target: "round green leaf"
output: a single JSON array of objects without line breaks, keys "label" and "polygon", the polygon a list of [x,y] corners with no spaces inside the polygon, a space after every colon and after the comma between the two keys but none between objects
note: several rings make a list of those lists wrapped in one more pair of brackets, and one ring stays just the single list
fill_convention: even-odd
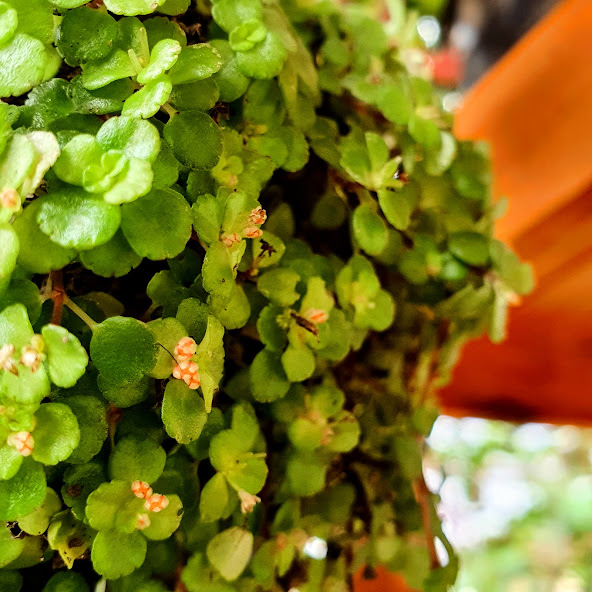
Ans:
[{"label": "round green leaf", "polygon": [[164,4],[158,8],[158,12],[164,14],[173,16],[178,15],[185,13],[191,4],[191,0],[165,0]]},{"label": "round green leaf", "polygon": [[153,380],[146,376],[137,382],[116,383],[112,383],[106,380],[99,374],[97,381],[100,390],[105,399],[119,408],[125,408],[130,407],[144,401],[147,397],[153,384]]},{"label": "round green leaf", "polygon": [[137,81],[141,84],[145,84],[159,77],[172,67],[177,60],[182,48],[182,44],[173,39],[162,39],[152,49],[150,60],[149,64],[137,75]]},{"label": "round green leaf", "polygon": [[192,229],[190,207],[182,195],[171,189],[162,189],[158,188],[151,191],[146,195],[134,202],[122,205],[122,216],[121,227],[124,235],[130,245],[138,255],[154,260],[158,260],[175,257],[182,252],[190,238]]},{"label": "round green leaf", "polygon": [[92,546],[91,557],[93,567],[97,573],[109,579],[114,579],[131,574],[134,570],[142,565],[146,556],[147,544],[145,537],[138,531],[128,534],[113,530],[100,531],[95,538]]},{"label": "round green leaf", "polygon": [[19,96],[42,82],[48,58],[43,43],[27,34],[17,34],[12,39],[10,43],[0,47],[0,64],[10,64],[10,67],[0,67],[0,97]]},{"label": "round green leaf", "polygon": [[14,477],[8,480],[0,481],[0,521],[13,521],[29,514],[37,507],[42,504],[46,494],[46,482],[45,473],[41,465],[29,457],[24,459],[21,467]]},{"label": "round green leaf", "polygon": [[282,365],[286,374],[287,378],[290,382],[301,382],[311,377],[314,372],[316,364],[315,356],[309,348],[304,345],[296,347],[290,344],[281,357]]},{"label": "round green leaf", "polygon": [[67,405],[60,403],[43,403],[35,414],[36,424],[33,432],[34,446],[32,455],[33,459],[46,465],[54,465],[68,458],[80,441],[80,432],[76,417],[72,411]]},{"label": "round green leaf", "polygon": [[453,233],[449,236],[448,243],[450,252],[456,257],[468,265],[482,266],[487,264],[490,258],[489,239],[483,235],[475,232],[465,231]]},{"label": "round green leaf", "polygon": [[212,8],[212,15],[215,21],[225,32],[229,33],[234,29],[247,20],[258,19],[262,19],[262,4],[260,0],[217,0]]},{"label": "round green leaf", "polygon": [[80,253],[80,259],[83,265],[94,273],[104,277],[117,277],[124,276],[141,263],[142,257],[133,251],[126,239],[121,230],[118,230],[112,239],[103,245],[84,251]]},{"label": "round green leaf", "polygon": [[131,16],[149,14],[155,11],[158,7],[164,3],[164,0],[105,0],[104,4],[109,11],[119,15]]},{"label": "round green leaf", "polygon": [[381,217],[371,209],[368,205],[362,204],[355,209],[352,218],[352,229],[354,237],[364,251],[371,255],[377,255],[385,248],[388,242],[388,232],[385,224]]},{"label": "round green leaf", "polygon": [[61,153],[53,168],[54,173],[63,181],[70,184],[82,186],[84,171],[91,165],[99,161],[102,155],[102,151],[94,136],[87,134],[79,134],[74,137],[62,148]]},{"label": "round green leaf", "polygon": [[123,107],[122,115],[142,118],[147,119],[153,116],[158,112],[160,108],[168,99],[172,89],[172,85],[165,75],[161,79],[159,78],[151,81],[126,100]]},{"label": "round green leaf", "polygon": [[141,532],[150,540],[163,540],[169,538],[178,528],[183,515],[183,505],[177,494],[167,495],[169,502],[168,506],[159,512],[150,514],[150,525],[146,528]]},{"label": "round green leaf", "polygon": [[254,538],[252,533],[244,529],[237,527],[231,527],[215,536],[208,544],[206,551],[208,559],[212,565],[226,581],[234,581],[240,576],[245,569],[251,557],[253,549]]},{"label": "round green leaf", "polygon": [[212,77],[207,79],[195,81],[188,83],[174,86],[170,96],[169,101],[174,108],[181,111],[188,110],[197,110],[206,111],[212,109],[215,105],[220,97],[220,93],[216,82]]},{"label": "round green leaf", "polygon": [[214,74],[212,78],[216,82],[219,89],[220,96],[220,100],[224,102],[233,102],[242,96],[246,91],[250,82],[249,78],[242,73],[238,67],[236,59],[236,55],[231,49],[228,41],[219,39],[210,41],[210,45],[221,55],[223,62],[222,66],[218,72]]},{"label": "round green leaf", "polygon": [[117,24],[114,18],[105,12],[84,6],[66,12],[59,27],[56,39],[56,47],[67,63],[73,66],[85,62],[102,58],[110,52],[117,35]]},{"label": "round green leaf", "polygon": [[42,592],[89,592],[90,590],[89,586],[82,575],[76,572],[70,571],[61,571],[52,576],[45,586]]},{"label": "round green leaf", "polygon": [[180,443],[186,444],[197,439],[200,435],[207,420],[207,415],[203,399],[198,395],[196,390],[191,390],[182,380],[170,380],[166,386],[162,405],[162,419],[166,430],[169,435]]},{"label": "round green leaf", "polygon": [[251,390],[253,397],[260,402],[270,402],[281,398],[286,394],[290,387],[290,383],[283,368],[279,354],[265,349],[256,355],[251,365],[249,374]]},{"label": "round green leaf", "polygon": [[51,324],[43,327],[41,331],[45,344],[47,352],[48,366],[49,375],[52,382],[58,386],[65,387],[72,387],[84,373],[88,362],[88,356],[85,349],[81,345],[79,340],[63,327]]},{"label": "round green leaf", "polygon": [[0,377],[0,390],[4,395],[4,401],[24,405],[37,405],[50,393],[50,383],[43,366],[33,373],[29,368],[20,367],[18,376],[8,372],[4,372]]},{"label": "round green leaf", "polygon": [[200,517],[203,522],[212,522],[218,520],[223,517],[226,508],[229,500],[229,492],[225,477],[221,473],[217,472],[205,485],[202,490],[200,496]]},{"label": "round green leaf", "polygon": [[150,438],[143,439],[133,436],[126,436],[117,443],[109,458],[109,474],[111,479],[131,482],[137,480],[153,483],[159,478],[163,471],[166,459],[166,454],[163,448]]},{"label": "round green leaf", "polygon": [[124,317],[112,317],[105,320],[94,329],[90,345],[90,352],[93,363],[106,380],[113,383],[137,382],[153,368],[156,357],[156,347],[153,335],[145,325],[136,319]]},{"label": "round green leaf", "polygon": [[106,409],[104,402],[95,397],[86,395],[74,395],[63,400],[64,404],[70,407],[76,417],[80,432],[80,441],[77,447],[66,461],[73,464],[80,464],[88,462],[101,450],[103,443],[107,437],[108,433],[108,427]]},{"label": "round green leaf", "polygon": [[60,511],[62,507],[62,501],[54,490],[48,487],[46,490],[46,497],[42,504],[29,514],[18,521],[20,528],[29,535],[36,536],[40,535],[46,531],[49,525],[50,520],[53,515]]},{"label": "round green leaf", "polygon": [[115,235],[121,220],[120,208],[105,202],[102,197],[90,194],[80,188],[62,188],[47,195],[40,199],[37,220],[41,229],[54,242],[66,248],[75,248],[81,250],[89,249],[106,243]]},{"label": "round green leaf", "polygon": [[13,7],[3,2],[0,5],[0,45],[7,43],[16,31],[18,24],[18,17],[17,12]]},{"label": "round green leaf", "polygon": [[169,75],[172,83],[176,85],[203,79],[207,78],[219,71],[222,65],[222,61],[221,57],[213,47],[205,43],[187,46],[182,50],[176,62],[169,71]]},{"label": "round green leaf", "polygon": [[237,66],[246,76],[257,79],[271,79],[279,75],[288,56],[288,52],[279,34],[274,32],[268,32],[264,40],[251,49],[247,51],[237,53]]},{"label": "round green leaf", "polygon": [[232,30],[229,36],[230,46],[234,52],[247,51],[251,49],[266,38],[267,34],[267,30],[263,22],[258,19],[250,19],[242,23]]},{"label": "round green leaf", "polygon": [[11,4],[18,14],[19,31],[27,34],[38,39],[44,43],[51,43],[54,29],[54,22],[51,4],[46,0],[28,0],[24,2],[20,0],[8,0],[8,4]]},{"label": "round green leaf", "polygon": [[219,128],[213,120],[205,113],[198,111],[184,111],[170,118],[164,128],[164,136],[175,156],[180,162],[193,169],[211,169],[218,163],[222,150],[222,136]]},{"label": "round green leaf", "polygon": [[40,230],[36,220],[40,207],[40,200],[35,200],[24,210],[23,214],[16,219],[13,226],[19,238],[20,248],[18,262],[23,268],[32,273],[45,273],[65,267],[76,255],[76,251],[72,249],[66,249],[52,241]]},{"label": "round green leaf", "polygon": [[97,140],[104,150],[121,150],[129,157],[134,157],[152,162],[156,159],[160,148],[160,136],[156,127],[150,122],[131,117],[121,116],[110,118],[104,123],[96,136]]},{"label": "round green leaf", "polygon": [[[127,480],[121,481],[102,482],[89,496],[88,492],[85,511],[88,522],[93,529],[103,531],[115,528],[118,516],[122,510],[129,502],[135,498],[131,488],[131,481]],[[79,485],[85,476],[82,472],[81,466],[80,475],[72,478],[76,486]]]},{"label": "round green leaf", "polygon": [[[13,537],[8,525],[2,524],[0,527],[0,568],[4,567],[19,557],[25,546],[25,542],[24,538],[17,538]],[[3,583],[0,579],[0,590],[4,591],[5,589],[1,587]],[[7,588],[5,592],[9,592]]]}]

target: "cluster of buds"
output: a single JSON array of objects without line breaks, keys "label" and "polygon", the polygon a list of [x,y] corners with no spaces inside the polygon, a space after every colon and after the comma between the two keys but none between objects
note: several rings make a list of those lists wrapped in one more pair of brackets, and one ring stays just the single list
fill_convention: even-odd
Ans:
[{"label": "cluster of buds", "polygon": [[[137,480],[132,483],[131,488],[133,494],[137,497],[145,500],[144,507],[148,512],[159,512],[167,507],[169,503],[168,499],[165,495],[159,494],[154,494],[153,490],[147,482]],[[138,521],[137,528],[141,530],[150,526],[150,519],[148,514],[140,513],[137,516]]]},{"label": "cluster of buds", "polygon": [[261,502],[261,499],[257,496],[249,493],[241,489],[238,491],[238,495],[241,501],[241,513],[246,514],[252,512],[255,507],[257,503]]},{"label": "cluster of buds", "polygon": [[310,308],[301,315],[310,322],[316,324],[314,325],[319,325],[324,323],[329,319],[329,314],[325,310],[313,308]]},{"label": "cluster of buds", "polygon": [[4,187],[0,192],[0,208],[9,210],[14,213],[18,211],[21,207],[21,201],[18,192],[14,188]]},{"label": "cluster of buds", "polygon": [[15,447],[21,456],[29,456],[32,454],[34,446],[34,441],[33,437],[30,432],[26,431],[20,431],[9,435],[6,441],[7,445]]},{"label": "cluster of buds", "polygon": [[177,344],[174,350],[174,354],[177,364],[173,370],[173,377],[184,381],[190,389],[197,389],[200,385],[199,365],[192,359],[197,351],[197,344],[191,337],[183,337]]},{"label": "cluster of buds", "polygon": [[260,206],[252,210],[247,221],[247,226],[243,229],[241,234],[235,233],[221,235],[220,239],[226,247],[230,247],[240,242],[242,238],[255,239],[262,237],[262,231],[259,227],[266,221],[267,217],[266,211]]},{"label": "cluster of buds", "polygon": [[6,344],[0,348],[0,369],[9,372],[13,374],[18,375],[18,369],[16,363],[13,358],[15,351],[14,345],[10,344]]},{"label": "cluster of buds", "polygon": [[29,345],[24,346],[21,350],[21,355],[20,364],[30,368],[32,372],[36,372],[45,358],[45,354],[43,352],[45,343],[40,335],[34,335]]}]

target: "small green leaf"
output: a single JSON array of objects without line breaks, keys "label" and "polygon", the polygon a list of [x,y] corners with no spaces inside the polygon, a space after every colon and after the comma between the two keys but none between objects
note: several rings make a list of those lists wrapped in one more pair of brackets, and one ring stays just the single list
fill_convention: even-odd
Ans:
[{"label": "small green leaf", "polygon": [[249,562],[253,551],[254,538],[252,534],[248,531],[238,527],[232,527],[215,536],[208,544],[206,551],[208,559],[212,565],[226,581],[234,581],[242,574]]},{"label": "small green leaf", "polygon": [[62,571],[54,574],[44,587],[42,592],[90,592],[90,587],[82,575],[76,572],[66,571]]},{"label": "small green leaf", "polygon": [[166,508],[157,513],[150,513],[150,525],[141,531],[149,540],[158,541],[163,540],[168,538],[176,531],[180,524],[183,514],[183,506],[181,500],[178,495],[173,494],[168,496],[169,503]]},{"label": "small green leaf", "polygon": [[441,143],[441,138],[440,131],[435,123],[429,120],[423,118],[415,114],[412,114],[409,119],[409,133],[413,139],[427,150],[439,150]]},{"label": "small green leaf", "polygon": [[60,511],[62,507],[62,501],[53,489],[47,487],[45,501],[31,513],[19,519],[18,523],[20,528],[29,535],[36,536],[40,535],[46,531],[49,525],[50,520],[53,515]]},{"label": "small green leaf", "polygon": [[156,358],[156,347],[154,338],[147,326],[134,318],[113,317],[105,320],[94,329],[90,345],[90,352],[93,363],[100,373],[110,382],[114,383],[137,382],[153,368]]},{"label": "small green leaf", "polygon": [[67,462],[73,464],[80,464],[88,462],[101,450],[103,443],[107,437],[108,433],[108,425],[107,420],[106,407],[103,401],[96,397],[85,395],[74,395],[62,400],[73,412],[77,420],[80,432],[80,441],[77,447],[68,458]]},{"label": "small green leaf", "polygon": [[219,97],[222,102],[233,102],[242,96],[246,91],[249,85],[250,80],[238,68],[236,60],[236,55],[231,49],[228,41],[220,39],[215,39],[210,41],[210,45],[219,53],[223,61],[222,67],[213,76],[220,93]]},{"label": "small green leaf", "polygon": [[93,567],[97,573],[109,579],[116,579],[130,574],[143,563],[146,555],[147,545],[146,539],[140,532],[124,533],[114,530],[100,531],[95,538],[92,546],[91,557]]},{"label": "small green leaf", "polygon": [[82,72],[82,83],[85,88],[89,90],[96,90],[116,82],[137,75],[136,70],[127,52],[117,48],[103,58],[83,65]]},{"label": "small green leaf", "polygon": [[309,452],[308,454],[302,453],[293,455],[288,460],[286,468],[286,478],[289,491],[296,496],[307,497],[314,495],[324,489],[326,476],[327,466],[321,462],[319,458]]},{"label": "small green leaf", "polygon": [[120,209],[107,203],[101,198],[88,193],[82,189],[73,187],[60,189],[50,193],[39,200],[37,220],[42,231],[54,242],[66,248],[75,248],[81,250],[89,249],[106,243],[113,237],[119,227],[121,216]]},{"label": "small green leaf", "polygon": [[[115,528],[118,515],[123,507],[134,497],[131,487],[131,481],[126,479],[125,481],[118,481],[104,482],[87,496],[86,509],[86,516],[91,527],[97,530],[103,531]],[[75,485],[78,485],[79,478]]]},{"label": "small green leaf", "polygon": [[36,200],[29,205],[20,216],[15,219],[13,226],[19,238],[20,248],[18,262],[24,269],[33,273],[45,273],[65,267],[76,255],[76,251],[72,249],[63,247],[50,240],[39,228],[36,219],[40,206],[40,200]]},{"label": "small green leaf", "polygon": [[205,335],[207,329],[209,314],[209,309],[206,304],[195,298],[187,298],[182,301],[178,308],[176,316],[177,320],[181,322],[186,329],[188,335],[194,339],[198,343],[202,341]]},{"label": "small green leaf", "polygon": [[56,40],[56,46],[60,54],[70,66],[75,66],[81,63],[99,59],[107,55],[111,50],[117,35],[117,24],[114,18],[105,12],[83,6],[67,12],[61,21]]},{"label": "small green leaf", "polygon": [[162,404],[162,420],[168,434],[178,442],[182,444],[186,444],[199,438],[207,419],[204,401],[197,393],[197,391],[190,389],[182,380],[170,380],[166,386]]},{"label": "small green leaf", "polygon": [[483,266],[487,264],[490,258],[489,243],[489,239],[481,234],[475,232],[465,231],[453,233],[449,236],[448,243],[450,252],[456,257],[465,263],[477,266]]},{"label": "small green leaf", "polygon": [[16,31],[18,26],[18,18],[17,11],[9,5],[3,2],[0,5],[0,45],[4,45],[9,41]]},{"label": "small green leaf", "polygon": [[222,65],[222,61],[221,57],[213,47],[206,43],[189,45],[182,50],[176,62],[170,70],[169,74],[171,81],[174,85],[182,84],[207,78],[219,71]]},{"label": "small green leaf", "polygon": [[148,83],[137,92],[129,97],[125,102],[122,111],[122,115],[147,119],[155,115],[163,104],[167,101],[172,90],[172,84],[164,74],[161,78],[156,78]]},{"label": "small green leaf", "polygon": [[138,255],[154,260],[160,260],[174,257],[183,251],[191,235],[191,226],[190,206],[182,195],[171,189],[156,188],[135,202],[123,205],[121,227],[124,235],[130,245]]},{"label": "small green leaf", "polygon": [[[25,542],[24,538],[14,538],[8,525],[2,524],[0,527],[0,568],[4,568],[20,556],[25,546]],[[3,592],[11,592],[9,588],[3,588],[4,581],[0,580],[0,589]]]},{"label": "small green leaf", "polygon": [[20,468],[24,458],[17,450],[16,448],[7,444],[3,444],[0,448],[0,480],[7,480],[13,478]]},{"label": "small green leaf", "polygon": [[220,94],[218,86],[213,78],[205,79],[174,86],[169,99],[170,104],[177,110],[181,111],[192,110],[208,111],[214,107],[220,98]]},{"label": "small green leaf", "polygon": [[234,52],[248,51],[264,40],[267,34],[267,29],[262,21],[258,19],[250,19],[243,22],[231,31],[229,37],[230,46]]},{"label": "small green leaf", "polygon": [[0,283],[9,280],[17,261],[20,246],[18,236],[12,226],[8,224],[0,224]]},{"label": "small green leaf", "polygon": [[212,8],[212,15],[216,23],[227,33],[229,33],[245,21],[255,19],[260,20],[263,16],[261,0],[218,0]]},{"label": "small green leaf", "polygon": [[28,35],[19,33],[6,45],[0,47],[0,64],[10,64],[10,68],[6,67],[0,68],[0,97],[19,96],[37,86],[43,79],[46,65],[48,60],[45,48],[42,42]]},{"label": "small green leaf", "polygon": [[201,492],[199,505],[201,520],[204,522],[213,522],[223,517],[229,501],[229,492],[225,477],[220,473],[216,473],[205,485]]},{"label": "small green leaf", "polygon": [[119,408],[126,408],[137,404],[143,401],[147,398],[153,384],[153,380],[147,376],[136,382],[113,383],[105,379],[99,374],[97,381],[100,390],[104,398]]},{"label": "small green leaf", "polygon": [[386,226],[380,216],[376,213],[366,204],[362,204],[355,209],[352,218],[352,229],[354,237],[363,250],[370,255],[376,255],[383,251],[388,242],[388,234]]},{"label": "small green leaf", "polygon": [[14,477],[8,480],[0,481],[0,521],[14,521],[29,514],[36,508],[42,504],[46,494],[46,483],[45,474],[42,465],[29,458],[25,458],[19,470]]},{"label": "small green leaf", "polygon": [[88,362],[88,355],[77,338],[64,328],[59,326],[50,324],[43,327],[41,331],[47,352],[48,366],[49,375],[52,382],[58,386],[65,387],[72,387],[84,373]]},{"label": "small green leaf", "polygon": [[130,16],[150,14],[156,10],[159,6],[163,4],[165,0],[105,0],[105,5],[107,9],[115,14]]},{"label": "small green leaf", "polygon": [[267,349],[264,349],[256,355],[251,365],[249,372],[250,383],[252,395],[254,399],[260,402],[270,402],[281,398],[289,391],[290,383],[283,368],[280,355]]},{"label": "small green leaf", "polygon": [[384,190],[378,191],[378,199],[381,209],[385,216],[392,226],[398,230],[403,230],[407,229],[410,223],[412,213],[419,201],[419,192],[417,186],[412,184],[408,184],[396,191]]},{"label": "small green leaf", "polygon": [[83,265],[94,273],[104,277],[120,277],[125,275],[140,264],[143,258],[133,251],[126,239],[121,230],[118,230],[112,239],[106,243],[100,246],[80,253],[80,259]]},{"label": "small green leaf", "polygon": [[288,268],[280,268],[268,271],[259,278],[257,282],[257,287],[260,292],[273,303],[283,307],[289,306],[295,303],[301,296],[295,289],[300,280],[300,275],[293,270]]},{"label": "small green leaf", "polygon": [[80,440],[80,432],[76,417],[72,411],[67,405],[60,403],[43,403],[35,414],[36,425],[33,434],[34,440],[33,459],[46,465],[54,465],[68,458],[77,446]]},{"label": "small green leaf", "polygon": [[146,84],[158,78],[173,66],[177,60],[182,50],[181,44],[177,41],[173,39],[163,39],[156,44],[152,49],[150,60],[149,64],[137,75],[137,81],[141,84]]},{"label": "small green leaf", "polygon": [[273,31],[269,31],[264,40],[256,45],[250,50],[238,52],[236,58],[238,67],[242,73],[249,77],[257,79],[271,79],[279,75],[289,54],[280,35]]},{"label": "small green leaf", "polygon": [[160,149],[160,136],[156,127],[149,122],[130,117],[122,116],[109,118],[101,127],[96,137],[103,150],[120,150],[127,156],[154,162]]},{"label": "small green leaf", "polygon": [[282,365],[287,378],[291,382],[301,382],[309,378],[314,372],[316,364],[315,356],[307,346],[303,345],[297,347],[290,344],[281,357]]},{"label": "small green leaf", "polygon": [[184,111],[170,118],[164,128],[164,136],[175,156],[181,163],[193,169],[208,170],[216,166],[222,152],[222,138],[220,130],[214,121],[205,113],[198,111]]},{"label": "small green leaf", "polygon": [[200,387],[202,391],[205,403],[205,408],[207,413],[211,412],[213,396],[218,390],[220,382],[222,378],[224,367],[224,358],[225,352],[223,339],[224,335],[224,328],[220,322],[215,317],[210,315],[207,322],[207,328],[203,339],[197,348],[197,352],[195,358],[199,367],[201,382]]},{"label": "small green leaf", "polygon": [[235,277],[229,250],[222,242],[216,241],[208,249],[205,256],[202,271],[202,278],[204,290],[228,303],[234,294]]},{"label": "small green leaf", "polygon": [[153,483],[161,476],[167,458],[164,449],[151,439],[140,439],[134,436],[126,436],[117,443],[109,458],[109,474],[111,479],[131,482],[137,480]]},{"label": "small green leaf", "polygon": [[147,325],[153,334],[158,347],[156,363],[149,374],[154,378],[163,379],[168,378],[177,364],[173,354],[175,347],[181,338],[185,337],[188,334],[185,328],[176,318],[162,318],[148,323]]}]

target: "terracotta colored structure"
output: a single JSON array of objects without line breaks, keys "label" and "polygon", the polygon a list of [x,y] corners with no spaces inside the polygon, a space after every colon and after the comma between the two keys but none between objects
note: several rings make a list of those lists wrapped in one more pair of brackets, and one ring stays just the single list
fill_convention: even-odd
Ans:
[{"label": "terracotta colored structure", "polygon": [[495,179],[494,195],[509,197],[508,213],[498,224],[498,237],[513,245],[521,257],[533,264],[537,281],[536,291],[510,314],[508,341],[494,346],[485,339],[467,346],[451,385],[441,394],[445,412],[457,415],[472,415],[520,421],[548,421],[562,423],[592,424],[592,43],[592,2],[588,0],[565,0],[507,54],[469,93],[457,116],[456,133],[462,138],[485,139],[491,144]]}]

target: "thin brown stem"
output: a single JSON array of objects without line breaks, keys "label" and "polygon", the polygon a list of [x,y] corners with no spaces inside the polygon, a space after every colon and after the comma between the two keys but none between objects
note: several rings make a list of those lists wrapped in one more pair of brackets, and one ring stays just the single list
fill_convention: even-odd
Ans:
[{"label": "thin brown stem", "polygon": [[51,319],[51,323],[55,325],[60,325],[62,320],[65,295],[63,280],[63,273],[60,269],[51,273],[51,282],[52,286],[50,295],[53,301],[54,305]]},{"label": "thin brown stem", "polygon": [[431,494],[424,480],[423,475],[413,482],[413,489],[416,500],[420,507],[425,534],[427,547],[430,559],[431,569],[438,569],[440,566],[435,545],[435,539],[432,527],[432,510],[430,498]]}]

